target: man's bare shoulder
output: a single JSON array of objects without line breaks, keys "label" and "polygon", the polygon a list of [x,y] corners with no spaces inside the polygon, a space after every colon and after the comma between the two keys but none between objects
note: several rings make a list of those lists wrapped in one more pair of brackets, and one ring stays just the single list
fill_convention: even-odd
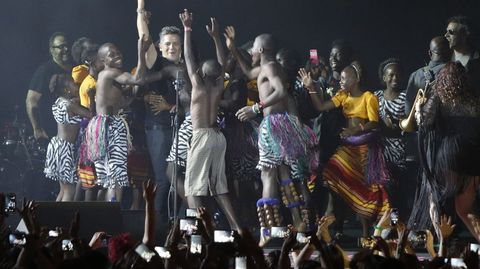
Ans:
[{"label": "man's bare shoulder", "polygon": [[114,68],[107,68],[103,70],[99,73],[99,80],[101,77],[105,79],[114,78],[122,74],[123,73],[120,69]]},{"label": "man's bare shoulder", "polygon": [[272,61],[273,62],[270,62],[261,66],[261,72],[268,76],[270,75],[283,76],[283,70],[280,64],[276,62]]}]

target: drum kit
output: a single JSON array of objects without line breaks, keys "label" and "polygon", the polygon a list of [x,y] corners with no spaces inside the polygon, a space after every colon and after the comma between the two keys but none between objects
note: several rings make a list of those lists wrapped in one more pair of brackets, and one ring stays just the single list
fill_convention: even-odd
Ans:
[{"label": "drum kit", "polygon": [[38,141],[32,136],[27,136],[27,124],[18,120],[18,118],[15,114],[14,120],[10,122],[5,122],[0,129],[0,192],[7,193],[17,193],[17,198],[22,197],[37,200],[54,200],[57,189],[56,185],[52,181],[45,178],[43,171],[48,141]]}]

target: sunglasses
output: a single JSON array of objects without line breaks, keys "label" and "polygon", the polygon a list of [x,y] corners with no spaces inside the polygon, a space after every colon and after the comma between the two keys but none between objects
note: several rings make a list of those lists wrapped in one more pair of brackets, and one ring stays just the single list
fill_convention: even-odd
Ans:
[{"label": "sunglasses", "polygon": [[60,44],[62,45],[52,46],[51,47],[51,48],[60,49],[60,50],[67,49],[68,49],[68,46],[64,44]]},{"label": "sunglasses", "polygon": [[450,35],[455,35],[456,33],[457,32],[451,29],[447,29],[447,33]]}]

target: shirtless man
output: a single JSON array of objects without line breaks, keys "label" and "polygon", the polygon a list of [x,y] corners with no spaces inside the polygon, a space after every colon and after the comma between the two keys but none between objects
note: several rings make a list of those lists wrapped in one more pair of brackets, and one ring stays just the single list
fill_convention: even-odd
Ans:
[{"label": "shirtless man", "polygon": [[263,185],[262,198],[257,203],[257,208],[260,224],[262,228],[260,245],[265,244],[270,232],[269,228],[276,226],[281,226],[281,218],[279,214],[278,181],[282,194],[282,201],[291,211],[293,223],[299,231],[305,231],[308,223],[308,212],[305,208],[305,202],[300,190],[304,182],[293,182],[291,174],[291,169],[298,165],[297,160],[306,158],[314,144],[302,126],[298,118],[288,114],[288,95],[286,85],[286,76],[281,67],[275,60],[275,43],[273,37],[269,34],[263,34],[256,37],[252,50],[252,67],[248,66],[239,54],[234,44],[235,29],[229,25],[226,30],[225,36],[227,40],[227,46],[237,60],[245,74],[251,79],[257,78],[260,102],[240,109],[236,114],[239,120],[244,121],[251,119],[263,111],[264,118],[259,129],[259,152],[260,158],[257,168],[261,170],[261,177]]},{"label": "shirtless man", "polygon": [[217,118],[219,103],[223,94],[224,88],[223,80],[224,74],[223,68],[217,61],[207,60],[198,67],[193,55],[191,43],[191,36],[192,14],[186,10],[179,15],[184,27],[184,48],[187,70],[192,84],[191,103],[190,107],[193,133],[187,157],[185,184],[185,194],[190,208],[197,208],[202,206],[202,197],[212,194],[225,214],[232,229],[238,230],[240,227],[228,196],[228,190],[225,172],[225,161],[226,141],[217,124]]},{"label": "shirtless man", "polygon": [[96,103],[96,109],[97,115],[90,122],[87,128],[86,134],[87,152],[88,159],[94,162],[97,175],[98,184],[108,189],[106,200],[111,201],[114,197],[117,201],[121,201],[122,195],[122,187],[128,186],[127,161],[127,157],[129,145],[128,132],[128,127],[124,119],[118,114],[124,103],[124,99],[122,85],[142,85],[146,81],[142,78],[145,68],[145,52],[149,43],[140,38],[138,42],[138,61],[136,75],[131,75],[130,73],[121,71],[123,63],[123,57],[120,51],[114,44],[107,43],[99,47],[98,56],[105,66],[103,71],[99,73],[97,82]]}]

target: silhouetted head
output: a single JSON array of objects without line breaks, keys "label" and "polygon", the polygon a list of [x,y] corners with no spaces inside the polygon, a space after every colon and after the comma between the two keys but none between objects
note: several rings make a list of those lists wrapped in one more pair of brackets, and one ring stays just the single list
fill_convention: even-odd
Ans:
[{"label": "silhouetted head", "polygon": [[202,63],[202,64],[199,70],[199,74],[205,82],[206,81],[213,82],[220,78],[222,78],[222,67],[217,61],[213,60],[207,60]]},{"label": "silhouetted head", "polygon": [[431,60],[435,61],[439,61],[446,62],[450,60],[451,56],[451,51],[449,47],[449,43],[447,39],[443,36],[439,36],[435,37],[431,40],[429,49],[429,53]]},{"label": "silhouetted head", "polygon": [[252,49],[252,65],[255,66],[260,64],[261,55],[264,54],[273,57],[275,56],[276,48],[276,42],[274,38],[271,34],[261,34],[255,38]]}]

